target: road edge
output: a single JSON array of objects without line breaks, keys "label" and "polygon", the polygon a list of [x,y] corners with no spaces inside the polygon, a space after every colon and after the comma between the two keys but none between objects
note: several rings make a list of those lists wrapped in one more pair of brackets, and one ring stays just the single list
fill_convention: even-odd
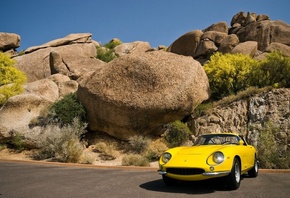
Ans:
[{"label": "road edge", "polygon": [[[133,170],[146,170],[157,171],[158,169],[157,167],[153,167],[133,166],[113,166],[101,165],[85,164],[71,163],[51,162],[42,161],[28,160],[18,160],[4,159],[0,159],[0,162],[15,163],[37,164],[41,165],[60,166],[70,167],[83,168],[94,168],[101,169],[99,168],[106,169],[114,169]],[[290,169],[259,169],[259,172],[266,173],[290,173]]]}]

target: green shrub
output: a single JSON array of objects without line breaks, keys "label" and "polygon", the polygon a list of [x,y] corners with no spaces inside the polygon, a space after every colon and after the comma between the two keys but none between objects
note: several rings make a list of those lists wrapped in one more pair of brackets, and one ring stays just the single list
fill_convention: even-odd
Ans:
[{"label": "green shrub", "polygon": [[39,160],[51,158],[54,160],[62,162],[77,162],[81,159],[85,144],[85,142],[80,141],[81,135],[85,133],[86,124],[82,124],[79,119],[75,118],[71,125],[60,126],[55,124],[48,125],[43,128],[40,137],[40,149],[33,154],[32,157]]},{"label": "green shrub", "polygon": [[6,144],[1,142],[0,143],[0,151],[7,148]]},{"label": "green shrub", "polygon": [[127,154],[129,155],[125,155],[122,159],[122,165],[125,166],[148,166],[149,164],[149,162],[147,158],[139,154]]},{"label": "green shrub", "polygon": [[13,149],[19,152],[23,152],[21,151],[25,150],[25,143],[24,138],[22,134],[16,131],[12,130],[11,132],[10,130],[10,137],[8,143],[7,141],[8,147],[9,148]]},{"label": "green shrub", "polygon": [[251,82],[249,74],[252,67],[258,63],[249,56],[240,54],[226,54],[216,53],[210,57],[210,61],[204,65],[204,69],[208,77],[213,99],[221,99],[222,97],[237,93],[239,91],[243,90],[251,85]]},{"label": "green shrub", "polygon": [[252,84],[259,87],[269,86],[278,87],[290,87],[290,57],[283,56],[282,52],[274,51],[266,55],[266,59],[262,60],[259,64],[253,66],[251,73]]},{"label": "green shrub", "polygon": [[123,43],[118,39],[114,39],[107,43],[102,47],[97,47],[97,54],[96,58],[108,63],[109,62],[118,57],[115,53],[114,50],[114,48]]},{"label": "green shrub", "polygon": [[168,143],[170,148],[171,147],[174,147],[179,146],[190,140],[192,132],[191,134],[191,132],[187,125],[182,122],[178,120],[174,122],[169,124],[168,123],[168,128],[166,132],[165,133],[165,139]]},{"label": "green shrub", "polygon": [[109,49],[113,49],[117,46],[123,43],[118,39],[112,39],[112,40],[104,45],[104,47],[108,48]]},{"label": "green shrub", "polygon": [[22,86],[26,81],[26,75],[15,67],[16,62],[14,61],[16,60],[11,59],[9,55],[0,52],[0,105],[3,105],[7,100],[8,99],[13,96],[19,94],[23,92],[23,88]]},{"label": "green shrub", "polygon": [[86,120],[86,112],[84,106],[78,102],[77,98],[76,93],[72,93],[67,95],[62,99],[53,104],[49,109],[50,113],[49,117],[50,117],[54,119],[56,118],[61,124],[71,124],[76,117],[80,119],[83,122],[87,121]]},{"label": "green shrub", "polygon": [[276,135],[278,130],[279,132],[279,128],[274,126],[273,125],[268,123],[266,127],[262,130],[259,131],[259,138],[257,147],[258,155],[258,159],[260,163],[260,168],[277,169],[289,169],[290,167],[290,160],[289,151],[283,151],[283,149],[279,148],[279,146],[276,141]]},{"label": "green shrub", "polygon": [[97,54],[96,58],[101,60],[107,63],[111,61],[117,57],[118,57],[114,52],[114,50],[112,50],[105,48],[102,47],[98,47],[97,50]]}]

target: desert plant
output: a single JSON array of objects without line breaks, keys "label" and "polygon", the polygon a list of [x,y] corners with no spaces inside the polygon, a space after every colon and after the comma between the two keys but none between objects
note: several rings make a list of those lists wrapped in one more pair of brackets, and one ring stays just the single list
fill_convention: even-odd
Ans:
[{"label": "desert plant", "polygon": [[125,155],[122,159],[122,165],[125,166],[148,166],[149,164],[149,162],[147,158],[139,154],[129,154]]},{"label": "desert plant", "polygon": [[167,150],[168,148],[165,143],[159,140],[155,140],[157,141],[151,141],[149,145],[148,145],[146,150],[144,150],[143,155],[144,156],[150,161],[154,161],[159,159],[163,152]]},{"label": "desert plant", "polygon": [[133,151],[140,154],[141,153],[146,150],[150,142],[150,140],[144,136],[140,135],[135,135],[129,138],[129,143],[132,149],[132,151]]},{"label": "desert plant", "polygon": [[109,49],[113,49],[117,46],[123,43],[118,39],[114,38],[116,39],[113,39],[109,42],[104,45],[104,47],[108,48]]},{"label": "desert plant", "polygon": [[10,136],[9,140],[6,144],[9,146],[7,147],[13,149],[18,152],[23,152],[21,151],[25,150],[25,143],[24,138],[22,134],[16,131],[12,130],[11,132],[10,130]]},{"label": "desert plant", "polygon": [[6,144],[1,142],[0,143],[0,151],[7,148]]},{"label": "desert plant", "polygon": [[51,119],[55,119],[62,124],[70,124],[73,122],[74,118],[79,117],[80,121],[85,122],[86,120],[86,112],[84,106],[78,102],[77,98],[76,93],[70,93],[63,98],[52,105],[49,109],[49,116]]},{"label": "desert plant", "polygon": [[108,144],[104,142],[99,142],[95,144],[94,147],[93,151],[96,152],[100,153],[99,157],[103,160],[112,160],[117,159],[115,158],[119,155],[118,154],[116,150],[116,146],[112,144]]},{"label": "desert plant", "polygon": [[7,100],[9,98],[15,95],[19,94],[23,92],[23,88],[22,86],[26,81],[26,75],[15,67],[16,61],[12,59],[11,59],[9,55],[5,54],[0,51],[0,105],[3,105]]},{"label": "desert plant", "polygon": [[168,142],[169,146],[170,147],[174,147],[179,146],[190,140],[192,134],[190,130],[186,124],[178,120],[176,120],[176,121],[167,125],[167,130],[165,133],[165,140]]},{"label": "desert plant", "polygon": [[111,61],[117,57],[118,57],[114,52],[114,50],[105,48],[103,47],[97,47],[97,54],[96,58],[101,60],[107,63]]},{"label": "desert plant", "polygon": [[94,156],[88,153],[83,152],[78,162],[82,164],[94,164],[92,163],[96,160]]},{"label": "desert plant", "polygon": [[253,66],[259,62],[253,60],[250,56],[239,54],[226,54],[216,53],[210,57],[210,61],[204,65],[204,69],[208,77],[212,93],[211,97],[214,99],[221,99],[222,97],[237,93],[239,91],[243,90],[251,85],[250,76],[250,71]]},{"label": "desert plant", "polygon": [[96,48],[97,50],[97,54],[96,58],[108,63],[109,62],[118,57],[115,53],[114,50],[114,48],[123,43],[118,39],[112,39],[111,41],[107,43],[103,46],[100,46]]},{"label": "desert plant", "polygon": [[85,142],[80,141],[81,135],[85,133],[86,124],[83,124],[78,118],[74,118],[72,124],[62,126],[54,124],[46,125],[48,126],[43,127],[42,132],[40,138],[40,145],[41,149],[34,153],[32,157],[36,159],[42,159],[51,158],[57,161],[64,162],[78,162],[82,155],[84,148]]},{"label": "desert plant", "polygon": [[273,51],[268,54],[264,60],[263,60],[258,64],[254,65],[251,71],[251,77],[252,81],[251,84],[252,84],[259,87],[269,86],[278,87],[290,87],[290,57],[288,57],[284,56],[281,52],[277,51]]},{"label": "desert plant", "polygon": [[259,138],[257,147],[258,155],[258,159],[260,163],[260,167],[263,168],[286,169],[290,168],[290,159],[289,152],[279,149],[278,145],[276,141],[276,136],[277,132],[279,129],[272,124],[270,123],[266,123],[268,124],[264,128],[259,131]]}]

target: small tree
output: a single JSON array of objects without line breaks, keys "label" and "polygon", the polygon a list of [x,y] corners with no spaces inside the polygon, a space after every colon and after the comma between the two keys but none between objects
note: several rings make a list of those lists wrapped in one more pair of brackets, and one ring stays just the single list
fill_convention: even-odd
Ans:
[{"label": "small tree", "polygon": [[23,92],[23,88],[22,86],[26,81],[26,75],[15,67],[16,61],[10,58],[10,56],[1,52],[0,53],[0,105],[2,105],[11,97],[15,95],[19,94]]}]

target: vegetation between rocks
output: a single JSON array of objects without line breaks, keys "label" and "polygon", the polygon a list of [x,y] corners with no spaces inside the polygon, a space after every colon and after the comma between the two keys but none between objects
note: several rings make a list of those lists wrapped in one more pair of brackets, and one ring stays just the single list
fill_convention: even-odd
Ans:
[{"label": "vegetation between rocks", "polygon": [[271,123],[267,123],[266,126],[259,130],[258,144],[257,148],[258,152],[258,159],[260,163],[260,168],[281,169],[289,169],[290,167],[290,152],[282,146],[277,142],[279,133],[279,127],[278,127]]},{"label": "vegetation between rocks", "polygon": [[119,56],[115,54],[114,49],[114,48],[123,43],[118,39],[114,39],[112,40],[104,45],[105,46],[100,46],[96,48],[97,50],[97,54],[96,58],[108,63],[109,62],[118,57]]},{"label": "vegetation between rocks", "polygon": [[268,54],[264,60],[260,61],[255,60],[250,57],[246,55],[238,54],[226,54],[216,53],[212,55],[209,62],[204,65],[205,72],[208,76],[212,94],[211,95],[211,100],[219,100],[230,95],[236,94],[241,91],[245,90],[250,87],[256,87],[261,88],[269,86],[276,88],[286,87],[290,87],[290,58],[282,55],[282,53],[278,51],[273,51]]},{"label": "vegetation between rocks", "polygon": [[11,97],[15,95],[19,94],[23,92],[23,86],[22,86],[27,80],[25,73],[22,72],[15,67],[16,62],[10,58],[10,56],[0,51],[0,107]]}]

